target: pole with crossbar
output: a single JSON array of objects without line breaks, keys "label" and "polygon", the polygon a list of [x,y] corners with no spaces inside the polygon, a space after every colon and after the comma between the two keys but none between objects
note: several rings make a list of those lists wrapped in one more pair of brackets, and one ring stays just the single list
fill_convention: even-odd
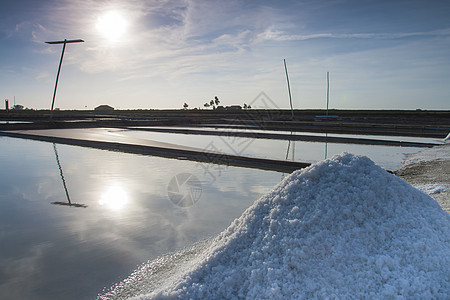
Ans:
[{"label": "pole with crossbar", "polygon": [[56,78],[55,86],[53,96],[50,114],[50,119],[52,119],[53,115],[54,104],[55,100],[58,82],[61,68],[65,50],[67,42],[68,43],[76,43],[83,42],[85,41],[81,39],[69,40],[65,39],[62,41],[57,41],[45,42],[48,44],[63,44],[63,47],[61,55],[60,61]]}]

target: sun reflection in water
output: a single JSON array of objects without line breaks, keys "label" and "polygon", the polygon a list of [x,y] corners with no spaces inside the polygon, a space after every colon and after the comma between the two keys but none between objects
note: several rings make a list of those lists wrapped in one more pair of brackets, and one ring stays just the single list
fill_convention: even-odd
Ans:
[{"label": "sun reflection in water", "polygon": [[128,202],[128,198],[127,194],[123,188],[123,187],[116,185],[108,188],[101,196],[99,202],[100,205],[114,211],[121,211],[126,206]]}]

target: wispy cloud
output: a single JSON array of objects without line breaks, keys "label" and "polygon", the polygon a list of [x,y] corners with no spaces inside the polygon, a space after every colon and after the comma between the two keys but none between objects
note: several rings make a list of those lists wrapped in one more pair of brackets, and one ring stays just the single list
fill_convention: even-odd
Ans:
[{"label": "wispy cloud", "polygon": [[450,28],[440,30],[436,30],[425,32],[411,32],[389,33],[325,33],[303,34],[290,34],[286,32],[269,28],[270,29],[260,34],[258,37],[260,41],[268,40],[277,41],[301,41],[305,40],[325,38],[332,39],[387,39],[385,40],[394,39],[398,39],[414,37],[441,36],[450,36]]},{"label": "wispy cloud", "polygon": [[[76,29],[70,29],[66,35],[72,32],[73,38],[84,38],[86,42],[82,49],[71,49],[73,61],[78,61],[83,71],[90,73],[104,72],[113,70],[127,73],[126,78],[139,76],[138,70],[146,70],[140,75],[159,74],[157,66],[164,62],[166,66],[173,66],[168,72],[179,74],[201,69],[202,61],[209,60],[225,62],[227,58],[224,54],[233,54],[245,52],[269,26],[268,17],[271,10],[263,7],[244,11],[242,1],[196,1],[192,0],[180,1],[127,1],[126,5],[120,2],[110,4],[89,0],[83,0],[75,4],[71,1],[62,6],[49,10],[49,25],[38,25],[33,32],[33,39],[42,43],[46,39],[63,38],[64,29],[76,23]],[[95,29],[96,18],[109,9],[121,10],[129,23],[128,31],[120,43],[113,45],[106,43]]]},{"label": "wispy cloud", "polygon": [[35,76],[36,81],[37,80],[41,80],[46,79],[50,77],[50,74],[48,72],[44,71],[40,73]]},{"label": "wispy cloud", "polygon": [[[86,43],[83,47],[71,48],[72,56],[67,63],[78,63],[83,71],[90,73],[113,71],[122,73],[124,79],[154,76],[164,74],[186,74],[206,71],[208,67],[204,62],[213,63],[217,65],[230,63],[229,59],[246,53],[266,42],[304,41],[318,39],[369,39],[388,40],[421,37],[450,35],[450,29],[435,30],[419,32],[377,33],[358,33],[308,32],[300,34],[294,32],[301,31],[301,24],[292,24],[292,18],[283,17],[277,9],[259,5],[251,5],[242,1],[171,0],[149,1],[125,1],[108,2],[88,0],[76,1],[68,1],[62,5],[49,9],[49,24],[35,24],[33,32],[33,40],[42,43],[45,39],[64,38],[68,33],[75,38],[84,38]],[[119,43],[111,45],[95,30],[95,24],[100,15],[109,10],[117,10],[124,14],[128,23],[126,34]],[[288,30],[278,28],[290,28]]]}]

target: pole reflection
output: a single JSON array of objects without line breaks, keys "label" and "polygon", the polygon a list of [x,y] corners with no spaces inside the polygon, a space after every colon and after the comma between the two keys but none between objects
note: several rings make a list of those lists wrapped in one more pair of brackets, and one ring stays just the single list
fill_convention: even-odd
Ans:
[{"label": "pole reflection", "polygon": [[67,187],[66,182],[60,162],[57,150],[56,145],[57,144],[53,143],[53,146],[57,164],[59,169],[60,175],[63,185],[67,199],[67,202],[58,202],[60,201],[53,202],[50,204],[59,205],[73,207],[80,207],[85,208],[88,206],[85,204],[73,203],[71,202],[69,193]]},{"label": "pole reflection", "polygon": [[[288,141],[287,149],[285,159],[287,162],[289,159],[289,154],[291,150],[291,144],[292,142],[292,146],[291,159],[293,161],[295,161],[295,140],[292,140],[292,138],[289,138]],[[281,180],[283,180],[285,177],[286,173],[283,172],[281,176]],[[293,131],[290,132],[291,136],[293,135]]]},{"label": "pole reflection", "polygon": [[[293,139],[291,138],[288,139],[288,144],[286,154],[285,160],[287,161],[289,159],[289,155],[291,147],[291,142],[292,144],[292,150],[291,157],[291,161],[295,161],[295,140],[291,140]],[[293,131],[291,131],[291,136],[293,135]]]}]

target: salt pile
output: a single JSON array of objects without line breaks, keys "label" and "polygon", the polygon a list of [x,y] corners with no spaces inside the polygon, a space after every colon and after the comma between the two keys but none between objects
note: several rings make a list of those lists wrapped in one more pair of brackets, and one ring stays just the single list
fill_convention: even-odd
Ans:
[{"label": "salt pile", "polygon": [[[450,294],[450,217],[432,198],[374,164],[369,158],[347,154],[342,154],[291,174],[269,193],[258,200],[250,207],[223,232],[195,255],[173,267],[172,273],[165,270],[166,277],[155,284],[140,278],[140,295],[137,299],[187,298],[196,299],[267,299],[354,298],[447,298]],[[154,269],[161,269],[171,264],[155,262],[149,265]]]}]

